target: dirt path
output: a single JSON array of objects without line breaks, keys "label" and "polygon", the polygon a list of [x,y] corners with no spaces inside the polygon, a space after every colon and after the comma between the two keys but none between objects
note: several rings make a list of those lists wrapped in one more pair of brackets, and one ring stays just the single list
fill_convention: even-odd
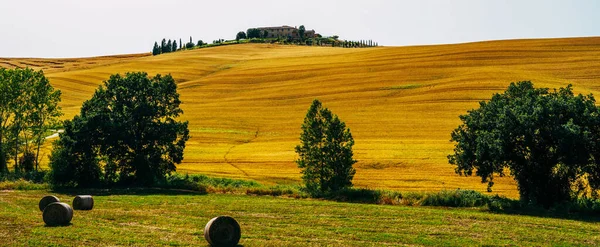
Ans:
[{"label": "dirt path", "polygon": [[233,149],[237,147],[242,145],[247,144],[257,139],[259,134],[259,129],[257,129],[254,137],[247,140],[240,144],[231,146],[225,154],[224,154],[223,158],[225,162],[235,168],[241,172],[247,177],[249,177],[249,174],[238,166],[229,160],[227,157]]},{"label": "dirt path", "polygon": [[58,130],[53,134],[49,136],[45,137],[45,139],[50,139],[59,137],[59,134],[64,132],[64,130],[60,129],[62,130]]}]

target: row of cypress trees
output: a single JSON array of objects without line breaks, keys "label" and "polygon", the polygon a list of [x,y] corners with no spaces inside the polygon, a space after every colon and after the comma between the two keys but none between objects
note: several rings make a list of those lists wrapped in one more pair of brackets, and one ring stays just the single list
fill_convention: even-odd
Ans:
[{"label": "row of cypress trees", "polygon": [[[183,48],[183,43],[181,39],[179,39],[179,44],[175,39],[173,40],[169,39],[168,42],[164,37],[162,40],[160,45],[156,42],[155,42],[152,50],[152,54],[154,55],[158,55],[160,54],[174,52],[183,49],[189,49],[194,47],[195,45],[192,40],[192,38],[190,35],[190,41],[184,45],[186,46],[184,47]],[[198,40],[198,46],[200,46],[204,43],[200,40],[199,42]]]},{"label": "row of cypress trees", "polygon": [[378,43],[371,40],[361,40],[359,41],[344,41],[340,43],[341,46],[345,48],[358,48],[373,47],[377,47],[378,45]]}]

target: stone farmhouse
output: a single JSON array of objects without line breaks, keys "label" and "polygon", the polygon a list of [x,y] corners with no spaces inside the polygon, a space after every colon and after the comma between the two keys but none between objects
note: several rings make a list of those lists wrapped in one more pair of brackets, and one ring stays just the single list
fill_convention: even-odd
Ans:
[{"label": "stone farmhouse", "polygon": [[[290,37],[293,39],[299,39],[300,37],[299,38],[298,28],[284,25],[285,26],[271,27],[258,27],[257,29],[261,30],[261,32],[267,31],[267,38],[276,38],[280,37],[284,38],[286,37]],[[317,37],[318,34],[313,30],[306,30],[304,36],[306,38],[312,38]]]}]

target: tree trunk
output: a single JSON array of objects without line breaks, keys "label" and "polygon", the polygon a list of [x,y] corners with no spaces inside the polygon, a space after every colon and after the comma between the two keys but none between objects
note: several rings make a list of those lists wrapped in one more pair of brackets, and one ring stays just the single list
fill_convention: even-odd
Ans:
[{"label": "tree trunk", "polygon": [[3,132],[1,126],[0,128],[0,173],[3,173],[7,171],[7,162],[3,147]]},{"label": "tree trunk", "polygon": [[15,148],[14,165],[15,173],[18,173],[18,145],[19,147],[18,142],[19,140],[18,135],[18,131],[17,134],[15,141]]},{"label": "tree trunk", "polygon": [[42,143],[40,139],[40,138],[44,138],[40,136],[38,136],[37,147],[37,149],[35,157],[35,170],[38,171],[39,163],[39,156],[41,144]]},{"label": "tree trunk", "polygon": [[[18,156],[19,138],[20,126],[18,126],[15,130],[15,148],[14,165],[15,173],[18,173],[19,169],[18,168]],[[18,124],[19,123],[18,119],[17,121],[14,121]]]}]

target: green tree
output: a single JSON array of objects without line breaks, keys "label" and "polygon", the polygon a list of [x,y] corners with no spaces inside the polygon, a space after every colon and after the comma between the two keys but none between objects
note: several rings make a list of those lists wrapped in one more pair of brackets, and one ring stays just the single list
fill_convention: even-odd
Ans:
[{"label": "green tree", "polygon": [[15,172],[20,172],[18,156],[21,152],[25,153],[30,151],[27,146],[29,144],[28,140],[28,136],[26,131],[29,124],[28,119],[31,105],[29,103],[29,99],[32,91],[30,90],[32,81],[27,79],[31,76],[31,72],[28,68],[27,70],[16,69],[11,71],[12,89],[12,93],[19,95],[18,97],[14,98],[10,105],[10,109],[12,113],[12,122],[8,130],[9,147],[8,151],[13,155],[13,161]]},{"label": "green tree", "polygon": [[190,41],[185,45],[186,49],[192,49],[195,45],[192,40],[192,38],[190,35]]},{"label": "green tree", "polygon": [[[15,171],[20,171],[18,154],[22,153],[27,164],[34,164],[39,165],[39,150],[44,141],[50,126],[54,126],[58,118],[61,114],[58,105],[60,98],[60,91],[55,91],[46,78],[41,70],[36,72],[29,68],[21,69],[0,69],[0,70],[0,172],[7,172],[7,158],[8,154],[14,155],[14,163]],[[31,145],[37,145],[35,156]],[[36,157],[33,163],[28,161],[32,161],[32,157]]]},{"label": "green tree", "polygon": [[167,52],[172,52],[172,46],[173,48],[172,44],[172,41],[169,39],[167,43]]},{"label": "green tree", "polygon": [[61,108],[59,105],[61,98],[61,91],[53,88],[45,77],[41,70],[37,72],[32,72],[31,78],[30,80],[34,82],[31,88],[31,97],[29,101],[31,113],[28,119],[30,123],[32,139],[33,144],[36,145],[34,160],[36,171],[39,167],[40,153],[40,149],[49,134],[51,129],[55,129],[59,124],[58,118],[62,115]]},{"label": "green tree", "polygon": [[198,47],[199,45],[199,47],[204,45],[204,42],[202,40],[198,40],[197,45]]},{"label": "green tree", "polygon": [[181,38],[180,39],[179,46],[179,50],[181,50],[183,45]]},{"label": "green tree", "polygon": [[161,53],[161,50],[156,41],[154,44],[154,46],[152,52],[153,55],[157,55]]},{"label": "green tree", "polygon": [[320,101],[314,100],[306,116],[302,125],[302,132],[300,138],[301,144],[295,147],[296,152],[300,157],[295,161],[302,170],[302,178],[308,191],[314,196],[324,195],[328,193],[334,193],[342,189],[347,188],[352,186],[352,180],[355,173],[353,166],[356,162],[353,158],[352,146],[355,144],[350,131],[340,119],[327,108],[323,108]]},{"label": "green tree", "polygon": [[178,48],[176,40],[174,40],[172,46],[172,51],[177,51],[177,47]]},{"label": "green tree", "polygon": [[163,38],[162,42],[161,40],[161,53],[166,53],[170,52],[167,50],[171,47],[167,47],[167,43],[166,39]]},{"label": "green tree", "polygon": [[261,38],[261,30],[256,28],[251,28],[247,30],[246,34],[248,39],[257,38]]},{"label": "green tree", "polygon": [[304,41],[305,32],[306,30],[304,26],[305,25],[301,25],[299,28],[298,32],[300,40],[300,41]]},{"label": "green tree", "polygon": [[459,117],[463,123],[452,132],[451,140],[455,142],[454,154],[448,156],[450,164],[456,165],[456,173],[471,176],[473,171],[482,178],[482,182],[487,182],[490,190],[493,185],[494,176],[504,176],[507,168],[517,182],[521,200],[526,203],[538,204],[548,207],[556,203],[571,200],[581,192],[572,189],[575,185],[589,183],[589,190],[595,191],[600,188],[600,167],[598,161],[600,157],[600,112],[596,106],[593,96],[574,95],[571,86],[552,91],[546,88],[535,88],[530,81],[512,83],[503,94],[495,94],[489,102],[480,102],[480,106]]},{"label": "green tree", "polygon": [[[83,186],[81,178],[98,181],[103,175],[97,171],[103,170],[104,181],[108,183],[113,182],[107,178],[117,175],[120,183],[129,184],[151,185],[176,169],[175,164],[182,162],[185,143],[189,138],[188,123],[175,120],[184,112],[179,108],[180,102],[176,84],[171,75],[163,76],[159,75],[149,78],[145,72],[128,73],[123,77],[118,74],[113,75],[98,88],[92,98],[83,104],[80,115],[65,124],[65,130],[53,152],[51,162],[53,183]],[[72,170],[85,172],[76,174]]]},{"label": "green tree", "polygon": [[9,130],[13,127],[11,127],[14,120],[13,113],[14,101],[20,96],[16,87],[18,86],[17,82],[13,78],[14,71],[0,68],[0,173],[8,172],[7,160],[8,162],[8,140]]},{"label": "green tree", "polygon": [[[83,187],[91,187],[100,184],[101,180],[102,172],[96,146],[102,137],[99,127],[94,121],[98,119],[87,119],[80,116],[76,116],[71,120],[64,121],[64,132],[60,134],[60,139],[53,143],[53,150],[50,156],[50,171],[49,176],[52,183],[58,186]],[[105,166],[105,170],[109,170],[109,166]]]},{"label": "green tree", "polygon": [[236,41],[238,41],[238,43],[240,39],[246,39],[246,33],[242,31],[241,31],[237,33],[236,37]]}]

